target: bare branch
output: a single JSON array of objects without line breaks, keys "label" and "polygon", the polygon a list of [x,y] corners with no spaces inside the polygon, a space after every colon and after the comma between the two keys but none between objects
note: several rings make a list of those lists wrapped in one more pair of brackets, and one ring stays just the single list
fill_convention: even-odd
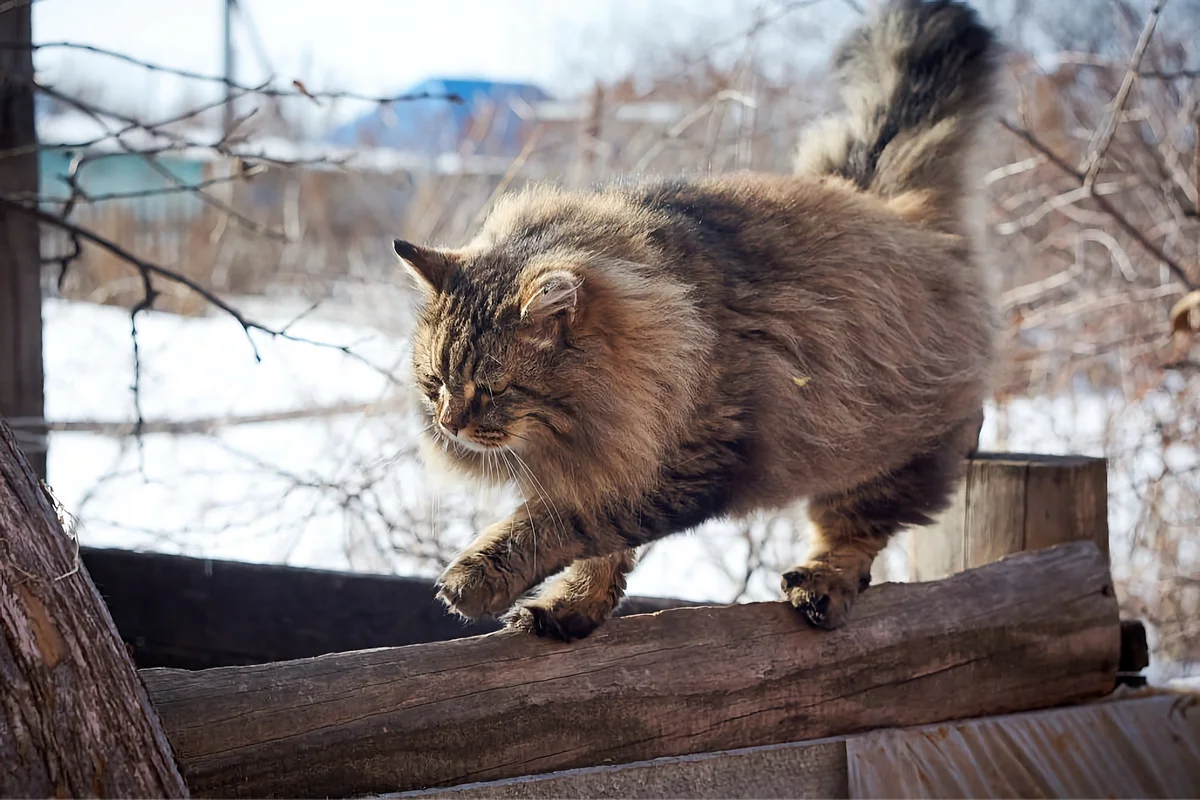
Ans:
[{"label": "bare branch", "polygon": [[1172,71],[1143,71],[1138,73],[1141,78],[1153,78],[1167,81],[1188,78],[1193,79],[1200,78],[1200,69],[1184,69]]},{"label": "bare branch", "polygon": [[[1117,69],[1123,66],[1094,53],[1074,51],[1063,51],[1056,54],[1055,58],[1058,63],[1101,69]],[[1157,70],[1153,69],[1138,69],[1137,78],[1165,81],[1200,78],[1200,69]]]},{"label": "bare branch", "polygon": [[[375,364],[347,346],[333,344],[296,336],[283,329],[274,328],[247,318],[238,310],[211,291],[184,275],[141,258],[114,242],[96,233],[43,210],[0,196],[0,206],[21,212],[41,222],[54,226],[104,249],[134,267],[147,281],[155,276],[183,286],[199,295],[210,304],[234,319],[242,328],[252,349],[256,361],[261,361],[261,356],[251,334],[257,330],[273,338],[280,338],[337,351],[367,366],[394,383],[402,383],[390,370]],[[152,295],[151,285],[145,294]]]},{"label": "bare branch", "polygon": [[219,84],[244,93],[270,97],[303,97],[311,100],[330,99],[345,99],[385,105],[395,103],[422,100],[440,100],[456,104],[464,103],[463,97],[453,93],[437,93],[425,92],[388,95],[368,95],[345,91],[309,91],[295,81],[292,89],[282,89],[268,85],[253,87],[241,84],[225,77],[205,74],[161,65],[132,57],[127,54],[92,45],[66,41],[57,41],[25,45],[18,43],[0,43],[0,49],[15,49],[22,48],[35,50],[66,49],[88,52],[121,61],[153,72],[172,75],[186,79]]},{"label": "bare branch", "polygon": [[[250,218],[225,203],[193,185],[189,185],[159,163],[153,154],[132,147],[119,137],[116,142],[127,153],[141,158],[149,167],[175,186],[194,195],[203,202],[226,215],[244,227],[258,234],[284,241],[288,240],[287,234]],[[103,125],[103,116],[110,116],[128,124],[136,124],[137,120],[110,112],[41,84],[34,81],[35,89],[71,105]],[[213,147],[220,153],[227,140],[223,139]]]},{"label": "bare branch", "polygon": [[49,421],[39,418],[25,417],[5,419],[13,429],[30,428],[43,429],[50,432],[75,433],[87,433],[116,438],[144,435],[210,435],[224,428],[280,422],[303,421],[350,415],[359,415],[384,410],[380,403],[343,403],[330,406],[253,414],[198,418],[183,420],[142,420],[139,432],[138,422],[90,420]]},{"label": "bare branch", "polygon": [[[1167,267],[1179,282],[1189,291],[1196,288],[1186,270],[1174,259],[1169,256],[1132,223],[1111,203],[1105,198],[1099,195],[1093,195],[1092,200],[1122,228],[1127,234],[1133,238],[1147,251]],[[1085,179],[1084,175],[1065,161],[1050,149],[1028,130],[1002,119],[1000,124],[1042,154],[1063,173],[1072,177],[1082,185]]]},{"label": "bare branch", "polygon": [[1147,16],[1143,29],[1130,59],[1129,65],[1117,94],[1112,103],[1096,144],[1080,168],[1084,173],[1083,188],[1091,192],[1101,165],[1117,129],[1120,117],[1137,77],[1137,72],[1153,33],[1166,0],[1158,0]]}]

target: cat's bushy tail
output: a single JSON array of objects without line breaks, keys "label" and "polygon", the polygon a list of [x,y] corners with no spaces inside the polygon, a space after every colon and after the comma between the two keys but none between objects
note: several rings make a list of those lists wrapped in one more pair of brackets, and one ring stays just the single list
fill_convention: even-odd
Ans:
[{"label": "cat's bushy tail", "polygon": [[977,132],[999,97],[1000,44],[969,6],[953,0],[888,0],[868,21],[845,37],[834,54],[833,67],[847,109],[842,115],[825,120],[804,135],[796,160],[796,173],[809,176],[837,175],[865,190],[893,200],[903,195],[911,214],[941,230],[958,231],[967,211],[964,207],[973,186],[969,168]]}]

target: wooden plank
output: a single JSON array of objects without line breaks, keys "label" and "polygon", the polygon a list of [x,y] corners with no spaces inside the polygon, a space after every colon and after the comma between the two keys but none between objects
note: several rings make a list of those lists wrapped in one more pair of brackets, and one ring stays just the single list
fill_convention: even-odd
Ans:
[{"label": "wooden plank", "polygon": [[1026,490],[1025,549],[1031,550],[1075,540],[1095,541],[1107,558],[1109,554],[1107,471],[1105,459],[1078,457],[1061,457],[1050,460],[1033,460],[1029,462]]},{"label": "wooden plank", "polygon": [[583,642],[567,645],[507,632],[447,642],[333,655],[278,664],[187,672],[157,669],[142,672],[191,788],[200,794],[228,797],[318,797],[407,790],[580,767],[827,737],[886,726],[902,726],[1057,705],[1107,693],[1113,689],[1120,648],[1118,611],[1106,562],[1093,543],[1077,543],[1017,556],[934,583],[878,585],[863,594],[850,625],[835,631],[814,631],[784,602],[678,609],[617,619]]},{"label": "wooden plank", "polygon": [[[82,548],[83,559],[137,665],[189,669],[267,663],[349,651],[448,640],[491,632],[501,627],[494,621],[467,622],[448,614],[436,597],[431,579],[363,574],[236,562],[112,549]],[[687,601],[662,598],[627,598],[617,615],[688,605]]]},{"label": "wooden plank", "polygon": [[1068,798],[1079,797],[1146,798],[1200,797],[1200,714],[1187,712],[1200,696],[1160,694],[1029,713],[960,721],[906,730],[878,730],[847,739],[849,797],[926,798]]},{"label": "wooden plank", "polygon": [[[42,419],[44,406],[43,391],[41,270],[38,226],[24,215],[0,208],[0,417]],[[0,194],[12,197],[33,196],[39,191],[34,112],[32,49],[18,46],[31,41],[31,3],[5,3],[0,11],[0,41],[18,45],[0,49],[0,129],[0,151],[6,154],[0,161]],[[43,430],[33,427],[22,430],[21,445],[37,476],[46,477],[46,439]],[[23,154],[13,155],[9,151],[27,149]]]},{"label": "wooden plank", "polygon": [[1024,527],[1026,478],[1028,470],[1026,463],[1005,458],[988,458],[986,456],[972,460],[969,473],[969,504],[966,510],[965,569],[993,562],[1007,555],[1025,550]]},{"label": "wooden plank", "polygon": [[630,764],[582,768],[538,775],[383,795],[387,798],[444,798],[448,800],[531,800],[538,798],[603,797],[648,800],[660,798],[687,798],[725,800],[777,797],[822,799],[849,798],[846,739],[833,739],[759,747],[692,756],[670,757]]},{"label": "wooden plank", "polygon": [[939,519],[935,526],[912,531],[909,559],[910,579],[919,581],[936,580],[959,571],[989,563],[1010,554],[1075,541],[1092,540],[1108,558],[1107,477],[1105,460],[1085,457],[995,453],[979,453],[972,456],[954,504]]},{"label": "wooden plank", "polygon": [[54,508],[8,427],[0,421],[0,797],[184,797],[188,794],[156,715],[100,597],[84,569],[77,564],[74,544],[63,530]]}]

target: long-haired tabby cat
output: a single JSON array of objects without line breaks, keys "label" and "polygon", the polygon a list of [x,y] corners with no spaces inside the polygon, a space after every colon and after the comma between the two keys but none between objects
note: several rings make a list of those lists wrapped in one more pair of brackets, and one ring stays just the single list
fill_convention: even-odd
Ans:
[{"label": "long-haired tabby cat", "polygon": [[[946,504],[978,434],[994,351],[994,315],[978,250],[972,171],[976,137],[997,92],[998,44],[969,7],[949,0],[894,0],[842,43],[834,59],[848,111],[804,135],[794,176],[744,174],[621,185],[580,193],[540,187],[502,198],[472,242],[452,250],[395,241],[395,250],[426,292],[414,345],[414,366],[430,420],[426,456],[475,477],[510,475],[528,499],[514,514],[481,533],[441,575],[439,596],[452,610],[470,618],[503,614],[511,626],[566,640],[587,636],[620,602],[637,547],[715,518],[784,507],[806,498],[815,531],[808,559],[783,575],[783,591],[809,622],[829,629],[841,624],[869,580],[872,560],[901,526],[927,524]],[[558,574],[539,594],[513,607],[530,589]]]}]

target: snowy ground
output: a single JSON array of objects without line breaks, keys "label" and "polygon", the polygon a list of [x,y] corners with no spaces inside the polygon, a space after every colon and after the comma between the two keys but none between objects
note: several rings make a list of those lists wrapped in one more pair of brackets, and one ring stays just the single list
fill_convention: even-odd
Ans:
[{"label": "snowy ground", "polygon": [[[148,435],[139,441],[85,433],[56,433],[51,436],[49,478],[56,496],[76,518],[82,543],[253,561],[351,570],[435,574],[438,562],[482,524],[495,520],[520,499],[501,491],[480,498],[430,482],[411,449],[420,424],[405,405],[407,397],[377,371],[334,350],[256,336],[262,360],[257,362],[240,326],[225,316],[190,319],[151,312],[140,317],[143,413],[146,420],[181,420],[300,409],[350,402],[384,404],[390,410],[312,420],[232,426],[212,435]],[[777,597],[777,569],[792,564],[803,550],[803,527],[786,518],[745,528],[724,524],[662,541],[651,549],[630,582],[632,593],[720,601]],[[51,420],[133,421],[133,364],[128,315],[118,309],[50,300],[45,306],[46,415]],[[1112,401],[1091,394],[1070,398],[1017,401],[1002,416],[990,409],[983,436],[985,449],[1099,455],[1126,436],[1130,447],[1146,423],[1123,411],[1114,432]],[[375,297],[307,316],[291,333],[319,341],[350,345],[374,364],[406,376],[407,299]],[[1115,567],[1140,505],[1134,484],[1156,474],[1165,460],[1177,467],[1193,464],[1194,451],[1138,454],[1127,472],[1111,474],[1111,521]],[[247,305],[250,315],[272,325],[284,325],[298,309],[262,302]],[[886,577],[900,580],[905,573],[902,536],[888,552]],[[758,543],[756,559],[765,566],[744,586],[749,541]]]}]

